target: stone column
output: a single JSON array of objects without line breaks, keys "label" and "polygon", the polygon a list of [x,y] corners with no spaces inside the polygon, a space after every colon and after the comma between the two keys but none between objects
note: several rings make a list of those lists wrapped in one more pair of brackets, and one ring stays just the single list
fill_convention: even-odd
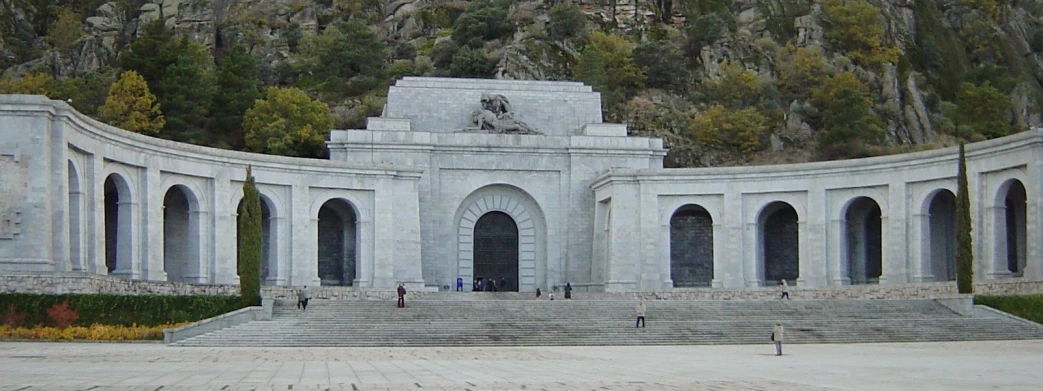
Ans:
[{"label": "stone column", "polygon": [[668,291],[673,288],[672,273],[671,268],[672,264],[670,223],[668,219],[666,222],[661,221],[658,229],[659,235],[659,244],[657,254],[663,279],[662,285],[663,289]]},{"label": "stone column", "polygon": [[849,255],[847,250],[846,219],[840,218],[834,218],[830,220],[830,225],[827,236],[828,238],[827,257],[828,261],[827,266],[831,274],[831,285],[850,285]]},{"label": "stone column", "polygon": [[[216,280],[218,270],[212,270],[208,266],[212,264],[209,254],[206,250],[212,247],[210,243],[211,234],[210,229],[213,223],[209,211],[201,210],[189,210],[189,225],[188,232],[190,237],[195,237],[195,243],[188,239],[186,244],[191,243],[193,247],[189,250],[189,259],[195,262],[196,275],[187,275],[188,281],[195,283],[203,284]],[[200,200],[197,207],[202,207],[202,201]],[[227,276],[223,276],[222,280],[228,280]]]},{"label": "stone column", "polygon": [[712,226],[713,240],[712,239],[713,266],[713,278],[711,281],[711,288],[721,288],[725,287],[725,282],[730,278],[731,270],[741,270],[741,262],[729,262],[726,249],[723,248],[726,242],[729,233],[724,224],[715,222]]},{"label": "stone column", "polygon": [[828,285],[826,244],[827,212],[826,208],[827,200],[825,190],[820,185],[808,190],[806,204],[806,216],[798,216],[799,266],[799,271],[798,285],[804,287],[822,287]]},{"label": "stone column", "polygon": [[84,249],[86,246],[84,239],[84,210],[83,206],[84,198],[84,192],[81,190],[84,185],[81,181],[78,189],[70,189],[69,196],[69,240],[70,238],[68,270],[75,272],[82,272],[87,271],[86,265],[84,261]]},{"label": "stone column", "polygon": [[982,243],[986,256],[976,263],[976,274],[984,274],[985,279],[992,280],[1010,278],[1013,274],[1008,270],[1007,260],[1006,209],[1006,205],[990,205],[986,207],[984,222],[980,225],[987,231],[981,235],[986,243]]},{"label": "stone column", "polygon": [[1043,152],[1037,148],[1036,161],[1029,164],[1027,169],[1026,196],[1026,263],[1023,276],[1033,278],[1043,277],[1043,206],[1039,200],[1043,195]]},{"label": "stone column", "polygon": [[913,256],[912,263],[915,267],[910,271],[912,274],[912,282],[918,283],[934,281],[935,278],[931,267],[930,228],[930,215],[923,213],[913,213],[912,218],[913,225],[910,234],[910,239],[909,244],[910,252]]},{"label": "stone column", "polygon": [[[277,216],[272,215],[269,220],[270,233],[269,238],[269,259],[264,261],[269,262],[269,275],[268,284],[281,286],[290,284],[291,265],[288,251],[290,242],[289,219],[281,215]],[[280,211],[287,210],[286,206],[279,206]],[[355,261],[358,262],[358,256]]]},{"label": "stone column", "polygon": [[167,274],[165,270],[164,254],[164,243],[166,239],[164,235],[165,215],[165,209],[164,200],[166,195],[160,187],[161,183],[159,170],[154,168],[142,168],[141,172],[143,180],[141,197],[142,203],[142,213],[145,217],[145,225],[135,230],[141,232],[143,237],[142,250],[144,254],[142,265],[143,278],[152,281],[167,281]]},{"label": "stone column", "polygon": [[744,251],[745,247],[750,246],[750,242],[745,239],[742,201],[740,194],[733,192],[725,192],[722,202],[722,209],[720,213],[720,221],[714,221],[714,257],[715,279],[721,279],[723,288],[740,288],[746,285],[746,276],[751,276],[743,269],[750,258]]},{"label": "stone column", "polygon": [[[893,279],[888,277],[889,275],[888,269],[893,261],[890,260],[891,255],[888,250],[890,246],[891,237],[889,233],[891,229],[888,216],[887,217],[886,211],[882,210],[882,214],[880,219],[881,233],[881,274],[878,281],[880,285],[897,283],[901,283],[901,279]],[[900,271],[896,271],[904,274],[904,266]]]},{"label": "stone column", "polygon": [[910,282],[912,271],[910,259],[911,251],[910,245],[913,241],[913,234],[907,225],[910,221],[915,222],[915,217],[911,220],[907,218],[910,212],[906,197],[907,190],[905,182],[897,182],[889,185],[887,210],[881,210],[882,246],[882,274],[880,280],[880,284],[900,284]]},{"label": "stone column", "polygon": [[746,287],[758,287],[764,285],[763,261],[763,239],[759,233],[761,227],[755,222],[747,222],[743,234],[743,258],[744,262],[743,273]]}]

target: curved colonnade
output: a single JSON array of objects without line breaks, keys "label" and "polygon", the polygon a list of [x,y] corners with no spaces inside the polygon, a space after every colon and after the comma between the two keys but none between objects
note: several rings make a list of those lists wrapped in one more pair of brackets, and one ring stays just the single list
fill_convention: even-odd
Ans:
[{"label": "curved colonnade", "polygon": [[[607,271],[608,290],[643,290],[647,287],[750,287],[778,285],[783,278],[791,285],[818,287],[855,284],[895,284],[954,280],[957,148],[855,160],[773,166],[690,169],[611,170],[594,181],[596,208],[595,259],[605,259],[595,267]],[[1043,278],[1040,198],[1043,179],[1043,130],[1035,130],[967,146],[967,156],[976,280],[1022,277]]]},{"label": "curved colonnade", "polygon": [[[4,182],[22,186],[4,186],[4,214],[18,214],[18,234],[0,244],[0,270],[35,271],[76,271],[134,279],[199,284],[236,284],[236,218],[247,167],[252,167],[262,203],[262,279],[269,285],[350,285],[379,288],[392,287],[398,281],[421,282],[418,240],[385,234],[401,227],[419,228],[416,203],[419,172],[375,165],[362,166],[325,160],[292,158],[228,151],[173,142],[135,134],[103,124],[78,113],[63,102],[47,100],[40,96],[0,96],[0,153],[4,168],[22,166],[23,170],[2,170]],[[391,265],[395,259],[417,259],[416,263],[401,262]]]},{"label": "curved colonnade", "polygon": [[[685,287],[746,288],[774,285],[784,279],[803,288],[854,284],[902,284],[954,279],[956,148],[857,160],[739,168],[661,169],[662,148],[650,139],[614,135],[514,136],[371,129],[334,132],[330,155],[356,163],[240,153],[138,136],[82,116],[64,103],[34,96],[0,96],[0,272],[83,272],[132,279],[190,284],[236,284],[236,210],[242,198],[242,184],[249,165],[262,195],[262,276],[267,285],[350,285],[361,289],[392,289],[400,281],[420,289],[426,285],[450,285],[458,279],[503,278],[510,290],[532,290],[570,283],[599,291],[665,291]],[[976,280],[1043,278],[1043,129],[967,146]],[[633,165],[634,161],[653,168],[603,168]],[[457,158],[463,152],[491,157]],[[402,162],[398,167],[374,162]]]}]

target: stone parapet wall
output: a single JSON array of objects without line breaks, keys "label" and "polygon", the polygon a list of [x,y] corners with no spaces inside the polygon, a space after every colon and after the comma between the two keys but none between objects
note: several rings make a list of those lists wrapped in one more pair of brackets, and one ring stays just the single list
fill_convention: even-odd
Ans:
[{"label": "stone parapet wall", "polygon": [[[6,273],[0,276],[0,293],[79,294],[166,295],[238,295],[239,285],[204,285],[128,280],[107,276],[69,273],[57,274]],[[955,282],[928,283],[892,285],[861,285],[821,288],[790,287],[790,295],[793,300],[848,299],[927,299],[958,296]],[[723,289],[717,288],[678,288],[668,292],[643,292],[613,293],[612,296],[667,300],[759,300],[778,299],[780,291],[777,287],[767,288]],[[314,286],[308,288],[312,298],[322,300],[396,300],[397,294],[393,291],[373,290],[336,286]],[[975,293],[986,295],[1014,295],[1043,294],[1043,279],[1008,279],[975,283]],[[296,287],[264,286],[261,295],[266,298],[285,300],[296,300]],[[448,297],[453,293],[411,289],[406,297],[411,300],[426,298]],[[595,291],[583,295],[602,295]]]}]

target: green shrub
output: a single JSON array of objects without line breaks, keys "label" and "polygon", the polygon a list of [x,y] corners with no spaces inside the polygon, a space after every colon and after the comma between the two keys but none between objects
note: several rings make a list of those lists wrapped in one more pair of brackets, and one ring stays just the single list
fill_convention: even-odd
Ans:
[{"label": "green shrub", "polygon": [[585,27],[585,17],[576,4],[570,1],[555,4],[550,10],[549,17],[550,17],[549,26],[550,36],[557,40],[561,40],[577,36],[581,34]]},{"label": "green shrub", "polygon": [[233,311],[243,307],[240,296],[184,296],[75,294],[49,295],[14,293],[2,293],[0,297],[0,308],[12,310],[23,318],[19,322],[21,326],[51,325],[47,310],[68,300],[70,310],[75,310],[79,318],[72,324],[79,325],[103,324],[108,325],[129,325],[149,326],[196,321]]},{"label": "green shrub", "polygon": [[1043,323],[1043,295],[977,295],[974,299],[975,304],[985,305],[1037,323]]}]

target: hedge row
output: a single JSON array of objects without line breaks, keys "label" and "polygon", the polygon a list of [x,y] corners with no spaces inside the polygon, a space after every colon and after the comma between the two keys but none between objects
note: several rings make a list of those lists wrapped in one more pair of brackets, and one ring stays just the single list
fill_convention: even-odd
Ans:
[{"label": "hedge row", "polygon": [[1031,295],[1019,296],[1011,295],[1007,296],[989,295],[977,295],[974,300],[976,304],[985,305],[1017,316],[1034,322],[1043,324],[1043,295]]},{"label": "hedge row", "polygon": [[78,318],[73,324],[87,326],[94,324],[152,326],[201,320],[236,310],[243,307],[242,300],[239,296],[173,296],[74,294],[52,295],[5,293],[0,295],[0,324],[5,320],[12,305],[16,314],[24,316],[19,326],[53,325],[46,312],[48,308],[68,300],[70,308],[77,312]]}]

